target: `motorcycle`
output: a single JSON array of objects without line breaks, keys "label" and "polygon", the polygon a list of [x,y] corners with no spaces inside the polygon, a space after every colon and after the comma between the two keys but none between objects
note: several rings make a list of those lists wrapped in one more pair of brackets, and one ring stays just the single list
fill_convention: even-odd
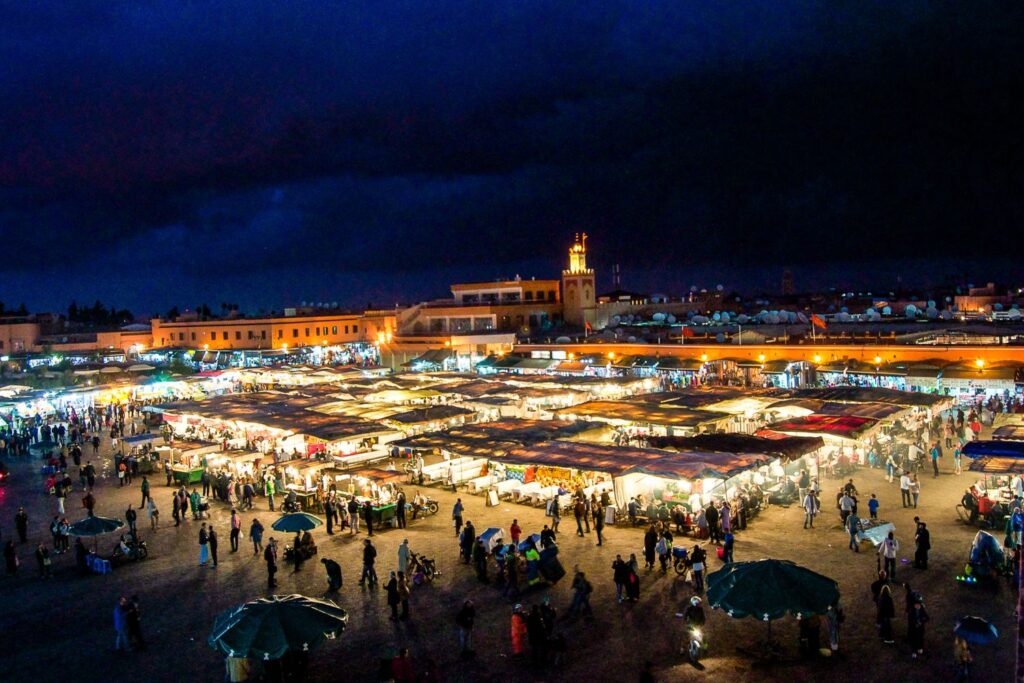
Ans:
[{"label": "motorcycle", "polygon": [[701,656],[707,651],[707,645],[704,638],[704,634],[701,628],[692,625],[689,630],[689,637],[688,656],[692,664],[697,665]]},{"label": "motorcycle", "polygon": [[683,547],[673,546],[672,550],[673,566],[677,574],[684,580],[686,580],[691,566],[687,549]]},{"label": "motorcycle", "polygon": [[439,510],[439,505],[436,501],[428,497],[424,497],[424,503],[419,505],[415,503],[408,504],[408,508],[413,511],[416,516],[424,516],[436,514]]},{"label": "motorcycle", "polygon": [[413,585],[422,585],[432,582],[436,577],[440,576],[440,572],[438,571],[434,560],[415,553],[410,553],[410,559],[413,570]]}]

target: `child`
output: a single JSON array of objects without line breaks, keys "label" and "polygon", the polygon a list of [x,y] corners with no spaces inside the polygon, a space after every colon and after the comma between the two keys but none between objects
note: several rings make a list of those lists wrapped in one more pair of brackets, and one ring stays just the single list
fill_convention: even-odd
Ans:
[{"label": "child", "polygon": [[877,511],[879,506],[879,502],[876,497],[876,496],[873,492],[869,501],[868,502],[869,511],[871,519],[877,519]]}]

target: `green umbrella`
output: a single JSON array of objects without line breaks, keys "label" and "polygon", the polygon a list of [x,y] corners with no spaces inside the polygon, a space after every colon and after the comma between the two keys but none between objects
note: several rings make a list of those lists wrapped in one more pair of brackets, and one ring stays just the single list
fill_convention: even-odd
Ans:
[{"label": "green umbrella", "polygon": [[[123,522],[118,519],[89,516],[69,526],[69,535],[79,537],[97,537],[100,535],[112,532],[124,526]],[[98,545],[98,539],[96,539],[94,545],[94,550]]]},{"label": "green umbrella", "polygon": [[272,524],[272,528],[276,531],[283,532],[294,532],[307,531],[316,528],[324,523],[316,516],[302,512],[297,512],[283,515]]},{"label": "green umbrella", "polygon": [[300,595],[276,596],[260,598],[218,615],[208,642],[210,646],[234,657],[252,657],[265,660],[281,658],[288,650],[307,651],[324,639],[337,637],[346,626],[348,617],[346,612],[333,603]]},{"label": "green umbrella", "polygon": [[787,560],[766,559],[757,561],[730,563],[720,570],[707,575],[707,599],[711,607],[725,611],[729,616],[737,618],[752,616],[768,623],[770,636],[770,622],[789,613],[799,617],[824,613],[839,600],[838,584],[833,580]]},{"label": "green umbrella", "polygon": [[69,535],[76,536],[91,537],[112,532],[124,526],[124,523],[118,519],[89,516],[69,526]]}]

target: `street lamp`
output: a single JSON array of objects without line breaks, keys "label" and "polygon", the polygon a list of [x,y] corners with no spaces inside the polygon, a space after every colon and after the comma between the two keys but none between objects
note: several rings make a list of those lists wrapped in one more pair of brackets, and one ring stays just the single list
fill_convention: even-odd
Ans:
[{"label": "street lamp", "polygon": [[985,363],[984,359],[980,358],[979,358],[977,359],[976,359],[975,363],[978,368],[980,373],[983,370]]},{"label": "street lamp", "polygon": [[701,354],[700,359],[705,364],[708,360],[708,354],[705,353]]},{"label": "street lamp", "polygon": [[882,361],[881,357],[876,355],[874,358],[874,363],[876,366],[880,365]]},{"label": "street lamp", "polygon": [[822,360],[822,358],[820,355],[816,354],[813,358],[815,364],[820,364]]}]

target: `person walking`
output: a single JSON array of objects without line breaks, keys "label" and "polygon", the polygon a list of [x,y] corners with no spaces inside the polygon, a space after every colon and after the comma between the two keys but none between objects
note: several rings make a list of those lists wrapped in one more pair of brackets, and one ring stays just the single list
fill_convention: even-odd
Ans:
[{"label": "person walking", "polygon": [[133,595],[127,603],[126,620],[126,627],[129,645],[140,651],[146,650],[146,644],[142,633],[141,624],[141,615],[140,602],[137,595]]},{"label": "person walking", "polygon": [[868,502],[868,506],[870,518],[873,520],[877,520],[877,513],[880,503],[873,492]]},{"label": "person walking", "polygon": [[410,588],[406,574],[400,570],[397,574],[397,587],[398,595],[401,607],[401,612],[399,616],[400,620],[407,620],[410,616],[409,606]]},{"label": "person walking", "polygon": [[373,507],[371,501],[367,499],[363,506],[363,513],[368,535],[372,537],[373,535],[373,527],[374,523],[373,514]]},{"label": "person walking", "polygon": [[254,518],[250,526],[250,538],[254,548],[254,556],[258,555],[263,549],[262,539],[264,531],[264,527],[259,520]]},{"label": "person walking", "polygon": [[802,506],[805,512],[804,528],[814,528],[814,519],[818,512],[820,506],[813,491],[808,491],[802,502]]},{"label": "person walking", "polygon": [[130,503],[125,513],[125,518],[129,531],[132,535],[136,535],[137,513]]},{"label": "person walking", "polygon": [[920,483],[916,474],[914,474],[911,478],[909,490],[912,500],[913,508],[917,510],[920,491]]},{"label": "person walking", "polygon": [[848,516],[845,523],[846,528],[849,534],[849,548],[859,553],[859,541],[858,534],[860,531],[860,521],[857,515],[851,512]]},{"label": "person walking", "polygon": [[961,463],[962,452],[961,447],[958,443],[953,450],[953,455],[952,453],[954,468],[954,472],[957,476],[962,474],[962,461]]},{"label": "person walking", "polygon": [[229,540],[232,554],[233,553],[237,552],[239,547],[239,541],[241,526],[241,519],[236,509],[231,509]]},{"label": "person walking", "polygon": [[520,542],[522,530],[518,523],[518,519],[513,519],[512,523],[510,527],[510,536],[513,544],[517,549]]},{"label": "person walking", "polygon": [[702,593],[704,589],[704,574],[706,567],[706,551],[696,543],[690,554],[691,569],[693,585],[695,592]]},{"label": "person walking", "polygon": [[573,592],[573,598],[569,610],[569,614],[578,615],[585,614],[589,616],[593,614],[590,602],[590,595],[593,589],[591,584],[586,578],[585,573],[577,569],[571,588]]},{"label": "person walking", "polygon": [[583,523],[585,512],[585,504],[581,499],[577,499],[573,511],[577,526],[577,536],[582,537],[584,536]]},{"label": "person walking", "polygon": [[902,506],[905,508],[910,507],[911,503],[911,497],[910,493],[911,481],[910,477],[907,471],[904,469],[900,476],[899,484],[900,488]]},{"label": "person walking", "polygon": [[472,635],[476,612],[472,600],[466,599],[455,618],[455,622],[458,629],[458,635],[460,650],[460,657],[465,658],[472,654]]},{"label": "person walking", "polygon": [[927,528],[926,523],[920,521],[915,517],[916,528],[915,541],[915,552],[914,567],[921,569],[927,569],[928,563],[928,553],[930,549],[930,533]]},{"label": "person walking", "polygon": [[[923,655],[923,649],[925,633],[925,624],[929,621],[929,616],[923,604],[923,599],[915,592],[912,596],[912,604],[908,606],[908,638],[912,654],[912,658],[916,659],[919,655]],[[908,593],[910,593],[909,586]]]},{"label": "person walking", "polygon": [[23,544],[27,542],[27,534],[28,516],[23,507],[19,507],[15,515],[15,524],[20,543]]},{"label": "person walking", "polygon": [[834,653],[838,652],[840,637],[840,629],[841,625],[845,620],[845,614],[839,602],[838,598],[834,604],[829,607],[825,615],[828,627],[830,650]]},{"label": "person walking", "polygon": [[645,569],[652,570],[655,565],[656,549],[658,541],[658,536],[653,523],[649,525],[648,529],[645,533],[644,540]]},{"label": "person walking", "polygon": [[264,551],[264,559],[266,563],[268,576],[268,590],[274,589],[277,585],[275,575],[278,570],[277,545],[276,539],[272,537],[269,541]]},{"label": "person walking", "polygon": [[176,491],[172,496],[172,514],[175,521],[175,527],[179,527],[182,520],[182,514],[181,510],[179,506],[179,497]]},{"label": "person walking", "polygon": [[209,544],[209,536],[205,522],[203,522],[199,531],[198,540],[200,548],[199,557],[199,566],[206,566],[208,561],[209,553],[208,542]]},{"label": "person walking", "polygon": [[127,599],[121,596],[114,608],[113,620],[116,634],[115,645],[114,647],[115,651],[131,651],[131,647],[129,641],[127,631]]},{"label": "person walking", "polygon": [[672,538],[670,532],[664,530],[656,546],[656,551],[661,568],[663,574],[667,573],[668,562],[671,554],[672,546]]},{"label": "person walking", "polygon": [[201,497],[197,489],[194,487],[191,493],[188,497],[188,502],[191,512],[193,520],[200,520],[200,511]]},{"label": "person walking", "polygon": [[611,567],[613,571],[613,579],[616,589],[616,596],[617,602],[621,604],[623,601],[623,593],[629,579],[629,566],[623,559],[621,555],[616,555],[616,558]]},{"label": "person walking", "polygon": [[877,554],[883,558],[884,570],[891,581],[896,581],[896,560],[899,550],[899,542],[894,537],[894,533],[890,531],[885,539],[884,538],[878,548]]},{"label": "person walking", "polygon": [[720,514],[718,509],[714,502],[710,502],[705,510],[705,517],[708,525],[708,529],[710,537],[710,542],[716,544],[720,544],[721,537],[719,524]]},{"label": "person walking", "polygon": [[359,504],[354,497],[347,502],[347,509],[350,520],[350,535],[357,535],[359,532],[359,512],[360,508]]},{"label": "person walking", "polygon": [[272,474],[268,472],[265,476],[264,487],[264,492],[268,500],[269,511],[275,511],[274,496],[276,491],[275,486],[275,481]]},{"label": "person walking", "polygon": [[370,539],[365,539],[362,557],[362,571],[359,585],[363,586],[368,583],[370,587],[375,587],[378,583],[377,575],[375,571],[375,560],[377,553]]},{"label": "person walking", "polygon": [[19,564],[20,564],[14,544],[12,540],[8,540],[4,547],[4,556],[7,575],[16,575]]},{"label": "person walking", "polygon": [[331,592],[338,592],[342,587],[343,583],[342,570],[340,565],[332,559],[326,558],[322,558],[320,563],[324,564],[326,572],[328,576],[328,590]]},{"label": "person walking", "polygon": [[146,505],[147,501],[151,500],[150,493],[150,483],[147,476],[143,474],[142,480],[140,485],[142,497],[140,504],[140,509]]},{"label": "person walking", "polygon": [[957,683],[965,683],[970,680],[970,671],[973,660],[972,654],[968,642],[959,636],[955,636],[953,652],[954,658],[954,663]]},{"label": "person walking", "polygon": [[332,496],[329,495],[324,502],[324,512],[326,520],[327,532],[328,535],[334,535],[334,530],[333,532],[335,513],[335,504]]},{"label": "person walking", "polygon": [[896,469],[896,464],[892,453],[888,453],[885,464],[886,470],[886,478],[889,483],[893,482]]},{"label": "person walking", "polygon": [[876,622],[879,627],[879,634],[881,639],[884,644],[890,645],[894,644],[894,640],[892,628],[892,620],[895,616],[895,604],[891,593],[891,589],[888,583],[884,583],[880,589],[877,602],[876,615]]},{"label": "person walking", "polygon": [[462,528],[464,507],[460,497],[453,506],[452,517],[455,530],[455,535],[459,536]]},{"label": "person walking", "polygon": [[595,507],[594,522],[594,528],[597,539],[597,546],[603,546],[603,531],[605,522],[604,517],[603,510],[599,505]]},{"label": "person walking", "polygon": [[513,608],[511,619],[511,648],[513,656],[521,656],[525,650],[525,642],[528,634],[526,623],[526,617],[521,604],[516,604]]},{"label": "person walking", "polygon": [[154,499],[150,496],[147,501],[147,510],[151,525],[151,529],[155,531],[158,527],[159,523],[159,511]]},{"label": "person walking", "polygon": [[485,584],[488,583],[487,566],[487,552],[482,539],[477,539],[472,549],[472,559],[477,577],[480,582]]},{"label": "person walking", "polygon": [[211,524],[209,528],[208,541],[210,556],[212,563],[212,568],[216,569],[218,565],[218,557],[217,553],[218,547],[218,538],[215,530]]},{"label": "person walking", "polygon": [[937,478],[939,475],[938,460],[941,455],[940,445],[938,441],[935,441],[930,450],[930,455],[933,467],[933,478]]},{"label": "person walking", "polygon": [[410,556],[409,539],[403,539],[403,541],[400,545],[397,552],[397,571],[400,573],[407,574]]},{"label": "person walking", "polygon": [[384,588],[387,594],[387,604],[391,612],[389,619],[392,621],[398,621],[398,607],[400,603],[397,575],[392,570],[389,574],[389,579]]},{"label": "person walking", "polygon": [[398,527],[403,529],[406,528],[406,498],[404,492],[400,491],[397,497],[396,506],[396,516]]}]

